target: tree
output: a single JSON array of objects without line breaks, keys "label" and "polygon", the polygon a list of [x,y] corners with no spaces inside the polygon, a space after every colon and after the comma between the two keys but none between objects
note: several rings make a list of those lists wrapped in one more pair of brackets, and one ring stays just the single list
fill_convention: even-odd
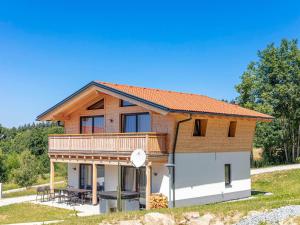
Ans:
[{"label": "tree", "polygon": [[4,183],[7,179],[7,176],[6,169],[4,161],[5,161],[5,157],[1,149],[0,150],[0,183]]},{"label": "tree", "polygon": [[13,170],[12,175],[14,182],[22,187],[28,187],[32,185],[37,181],[38,175],[38,163],[36,157],[32,154],[31,154],[29,150],[25,150],[27,151],[22,152],[20,156],[20,167]]},{"label": "tree", "polygon": [[289,41],[283,40],[278,48],[273,44],[268,45],[266,49],[258,52],[258,61],[250,63],[247,69],[241,77],[241,83],[236,86],[236,89],[239,94],[236,101],[241,105],[248,108],[273,115],[275,118],[273,122],[269,124],[258,124],[256,131],[255,145],[263,146],[269,152],[275,151],[277,159],[287,162],[294,162],[300,154],[300,51],[298,48],[296,40]]}]

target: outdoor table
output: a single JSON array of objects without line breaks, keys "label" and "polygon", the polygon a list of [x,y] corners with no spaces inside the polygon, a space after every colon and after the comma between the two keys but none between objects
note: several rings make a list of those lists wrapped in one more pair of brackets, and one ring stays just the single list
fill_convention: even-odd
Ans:
[{"label": "outdoor table", "polygon": [[58,192],[61,197],[62,193],[66,192],[70,194],[70,193],[74,194],[78,194],[80,197],[82,204],[84,201],[84,199],[87,194],[91,192],[91,190],[84,189],[72,188],[55,188],[53,193]]}]

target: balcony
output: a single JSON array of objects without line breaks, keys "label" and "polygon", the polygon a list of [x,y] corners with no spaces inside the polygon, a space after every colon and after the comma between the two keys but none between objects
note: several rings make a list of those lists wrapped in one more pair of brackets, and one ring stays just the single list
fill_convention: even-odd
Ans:
[{"label": "balcony", "polygon": [[109,154],[126,155],[130,155],[133,150],[138,149],[143,149],[149,155],[156,155],[163,154],[167,153],[166,138],[168,134],[156,133],[103,133],[99,134],[65,134],[49,135],[49,142],[48,153],[53,155],[58,154],[67,154],[71,155],[82,154],[92,155]]}]

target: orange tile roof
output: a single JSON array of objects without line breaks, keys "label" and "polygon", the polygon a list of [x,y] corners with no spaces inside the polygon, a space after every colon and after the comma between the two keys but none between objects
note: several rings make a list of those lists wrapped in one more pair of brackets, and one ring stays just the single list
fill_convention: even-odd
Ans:
[{"label": "orange tile roof", "polygon": [[105,82],[95,81],[98,83],[105,86],[119,91],[139,98],[167,108],[171,111],[178,112],[176,111],[184,112],[188,112],[214,114],[219,114],[235,116],[249,117],[267,119],[272,119],[273,117],[268,115],[244,108],[237,105],[232,104],[217,100],[203,95],[184,93],[172,91],[169,91],[151,88],[147,88],[125,85],[116,84]]}]

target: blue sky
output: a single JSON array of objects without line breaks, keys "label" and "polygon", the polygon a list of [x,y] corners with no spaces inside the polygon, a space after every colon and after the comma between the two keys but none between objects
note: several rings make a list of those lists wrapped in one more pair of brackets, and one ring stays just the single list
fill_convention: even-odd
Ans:
[{"label": "blue sky", "polygon": [[300,38],[300,1],[258,1],[144,1],[25,1],[11,1],[0,1],[0,94],[1,98],[0,117],[0,124],[10,127],[34,121],[37,115],[92,80],[97,80],[205,94],[220,99],[232,99],[236,97],[234,86],[250,61],[256,60],[257,51],[272,42],[278,43],[283,38]]}]

